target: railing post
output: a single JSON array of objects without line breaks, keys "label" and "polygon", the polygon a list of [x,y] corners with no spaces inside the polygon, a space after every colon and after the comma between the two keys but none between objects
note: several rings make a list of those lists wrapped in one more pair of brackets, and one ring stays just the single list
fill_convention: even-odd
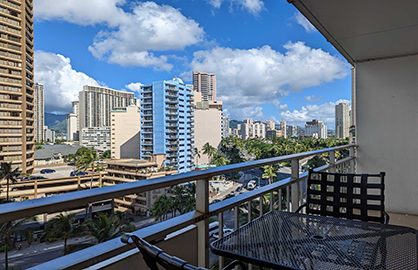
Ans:
[{"label": "railing post", "polygon": [[329,171],[330,173],[334,173],[336,172],[335,157],[335,151],[329,151],[329,163],[330,167]]},{"label": "railing post", "polygon": [[[219,237],[222,238],[223,236],[223,227],[224,225],[223,212],[222,212],[218,214],[219,226]],[[219,269],[223,269],[224,265],[224,257],[220,256],[218,256],[219,265]]]},{"label": "railing post", "polygon": [[272,192],[274,191],[270,192],[270,211],[274,211],[273,210],[274,199],[273,198],[274,192]]},{"label": "railing post", "polygon": [[294,158],[291,162],[291,176],[292,180],[296,180],[296,183],[292,184],[292,189],[291,194],[292,192],[291,207],[291,211],[293,212],[297,210],[299,206],[299,179],[299,160],[295,159]]},{"label": "railing post", "polygon": [[282,188],[280,188],[278,192],[279,203],[278,210],[281,211],[282,209]]},{"label": "railing post", "polygon": [[[208,268],[209,266],[209,218],[205,218],[204,220],[200,221],[196,224],[198,229],[198,242],[197,246],[198,250],[198,266]],[[196,210],[197,211],[204,215],[209,212],[209,179],[202,180],[196,180]]]},{"label": "railing post", "polygon": [[261,217],[264,213],[262,212],[264,212],[263,209],[264,211],[263,206],[263,196],[260,196],[259,199],[260,203],[259,204],[260,210],[259,208],[260,214]]},{"label": "railing post", "polygon": [[37,197],[37,195],[38,191],[37,193],[38,186],[38,182],[36,179],[34,182],[34,197],[36,200]]},{"label": "railing post", "polygon": [[252,202],[251,200],[247,202],[248,206],[248,223],[252,221]]},{"label": "railing post", "polygon": [[[350,163],[350,167],[349,172],[351,173],[355,173],[355,159],[353,159],[349,161]],[[349,156],[355,158],[355,151],[354,146],[352,147],[350,147],[349,152]]]},{"label": "railing post", "polygon": [[239,227],[239,208],[240,207],[236,206],[234,208],[234,230],[237,230]]}]

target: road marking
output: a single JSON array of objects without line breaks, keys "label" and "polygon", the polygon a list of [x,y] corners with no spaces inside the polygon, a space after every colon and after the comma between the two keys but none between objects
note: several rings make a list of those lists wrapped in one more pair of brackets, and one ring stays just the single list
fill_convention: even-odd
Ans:
[{"label": "road marking", "polygon": [[8,256],[9,259],[19,257],[24,255],[26,254],[20,253],[18,254],[16,254]]},{"label": "road marking", "polygon": [[63,247],[63,245],[60,245],[56,246],[45,248],[42,250],[47,250],[59,248]]}]

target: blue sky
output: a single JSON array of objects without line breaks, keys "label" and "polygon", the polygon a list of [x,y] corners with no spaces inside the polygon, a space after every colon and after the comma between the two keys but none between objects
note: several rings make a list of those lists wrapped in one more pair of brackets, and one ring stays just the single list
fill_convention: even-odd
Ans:
[{"label": "blue sky", "polygon": [[70,113],[72,100],[77,100],[78,94],[84,84],[107,86],[116,90],[136,91],[141,84],[146,84],[179,76],[187,83],[191,83],[191,71],[200,70],[217,73],[218,99],[224,102],[224,114],[232,119],[285,120],[290,124],[303,126],[306,121],[316,118],[325,122],[330,129],[334,129],[334,107],[337,102],[351,100],[350,65],[286,0],[265,1],[261,0],[179,0],[150,2],[119,0],[35,0],[34,4],[35,28],[35,81],[45,85],[45,112]]}]

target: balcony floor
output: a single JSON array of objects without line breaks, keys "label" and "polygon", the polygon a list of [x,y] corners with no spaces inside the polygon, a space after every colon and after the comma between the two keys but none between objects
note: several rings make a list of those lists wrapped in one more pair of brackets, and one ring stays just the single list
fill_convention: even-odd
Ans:
[{"label": "balcony floor", "polygon": [[418,230],[418,216],[414,215],[404,214],[398,213],[388,212],[390,219],[389,224],[393,225],[397,225],[409,227],[413,228],[417,230]]}]

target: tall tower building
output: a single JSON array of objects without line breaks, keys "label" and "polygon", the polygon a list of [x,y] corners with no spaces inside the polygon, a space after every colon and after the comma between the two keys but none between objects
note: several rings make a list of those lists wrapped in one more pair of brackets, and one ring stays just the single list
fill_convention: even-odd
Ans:
[{"label": "tall tower building", "polygon": [[216,74],[214,73],[207,73],[203,71],[193,71],[193,90],[197,92],[200,92],[202,97],[202,101],[215,101],[216,99],[217,92],[216,87]]},{"label": "tall tower building", "polygon": [[19,1],[0,1],[0,72],[0,162],[12,162],[12,168],[19,168],[24,172],[32,173],[34,168],[34,93],[33,70],[34,63],[33,40],[33,4],[32,0],[23,0]]},{"label": "tall tower building", "polygon": [[266,123],[266,127],[267,131],[271,131],[275,130],[275,122],[271,120],[267,120]]},{"label": "tall tower building", "polygon": [[45,140],[44,127],[44,85],[36,83],[35,82],[34,93],[34,125],[35,141],[40,142],[44,141]]},{"label": "tall tower building", "polygon": [[104,87],[85,85],[79,95],[79,131],[86,127],[110,127],[111,123],[111,110],[118,107],[125,107],[136,104],[136,99],[133,92],[119,91]]},{"label": "tall tower building", "polygon": [[192,138],[194,125],[193,124],[193,94],[190,88],[185,85],[181,79],[176,78],[174,79],[155,82],[150,85],[141,86],[140,94],[141,102],[141,130],[140,134],[141,138],[141,159],[150,159],[153,154],[166,154],[166,159],[165,164],[176,169],[181,173],[190,171],[193,165],[192,156],[192,151],[194,142]]},{"label": "tall tower building", "polygon": [[349,135],[350,118],[349,111],[349,105],[346,103],[339,103],[339,104],[335,106],[335,131],[336,139],[343,139],[350,136]]},{"label": "tall tower building", "polygon": [[286,134],[287,130],[286,126],[286,122],[285,120],[281,120],[280,125],[281,123],[281,130],[283,138],[287,138],[287,132]]},{"label": "tall tower building", "polygon": [[67,140],[70,141],[79,141],[80,134],[79,121],[79,101],[73,101],[72,104],[73,112],[69,114],[67,114]]}]

